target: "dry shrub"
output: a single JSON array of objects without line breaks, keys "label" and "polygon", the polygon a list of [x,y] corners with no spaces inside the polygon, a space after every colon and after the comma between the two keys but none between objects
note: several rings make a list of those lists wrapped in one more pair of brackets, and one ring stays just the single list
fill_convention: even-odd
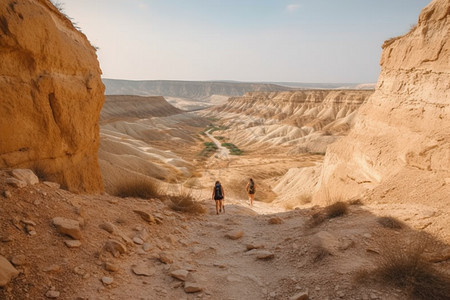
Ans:
[{"label": "dry shrub", "polygon": [[394,229],[402,229],[403,227],[403,226],[402,222],[401,222],[395,218],[390,216],[383,216],[385,217],[381,217],[377,218],[377,222],[385,228]]},{"label": "dry shrub", "polygon": [[344,215],[348,213],[348,204],[344,202],[340,201],[337,202],[332,204],[328,206],[323,208],[319,211],[312,214],[311,217],[307,223],[307,225],[310,229],[317,226],[324,222],[325,220],[337,217]]},{"label": "dry shrub", "polygon": [[148,180],[138,179],[139,180],[124,182],[117,186],[116,187],[116,191],[114,195],[122,198],[131,197],[144,199],[155,198],[160,196],[160,194],[156,184]]},{"label": "dry shrub", "polygon": [[430,238],[417,234],[409,242],[401,241],[394,239],[385,240],[379,244],[381,257],[377,260],[378,266],[373,272],[362,272],[358,275],[365,278],[358,278],[366,281],[367,277],[379,280],[386,284],[393,285],[406,291],[411,299],[438,300],[449,299],[450,291],[450,275],[435,268],[424,256],[426,250],[435,250]]},{"label": "dry shrub", "polygon": [[198,202],[194,199],[190,193],[182,193],[178,195],[168,196],[171,202],[169,205],[170,208],[176,211],[185,212],[195,214],[202,214],[206,212],[206,209]]},{"label": "dry shrub", "polygon": [[361,199],[357,198],[355,199],[349,200],[348,203],[349,205],[358,206],[362,205],[364,204]]},{"label": "dry shrub", "polygon": [[325,213],[328,219],[334,218],[337,217],[342,216],[348,213],[348,205],[347,203],[342,201],[338,201],[324,208],[325,212]]}]

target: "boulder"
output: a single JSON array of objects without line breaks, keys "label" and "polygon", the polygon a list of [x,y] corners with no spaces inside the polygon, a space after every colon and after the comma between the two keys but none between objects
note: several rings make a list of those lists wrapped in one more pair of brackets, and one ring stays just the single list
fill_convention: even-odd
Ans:
[{"label": "boulder", "polygon": [[0,256],[0,287],[5,287],[10,281],[12,279],[19,274],[19,273],[4,256]]},{"label": "boulder", "polygon": [[15,169],[12,171],[12,175],[17,179],[23,181],[27,183],[27,185],[34,185],[40,182],[39,181],[39,180],[32,170],[28,169]]},{"label": "boulder", "polygon": [[60,183],[63,187],[76,192],[102,192],[103,185],[97,158],[99,143],[99,114],[104,101],[104,86],[100,78],[101,73],[95,49],[89,42],[85,35],[77,30],[69,19],[63,14],[48,0],[28,1],[2,1],[0,5],[0,14],[2,18],[0,29],[2,39],[0,50],[2,54],[0,68],[0,131],[2,135],[0,142],[0,168],[13,168],[17,166],[38,171],[48,180]]},{"label": "boulder", "polygon": [[53,224],[56,228],[59,233],[67,235],[71,237],[76,240],[80,240],[82,237],[79,221],[68,219],[60,217],[55,217],[53,220]]}]

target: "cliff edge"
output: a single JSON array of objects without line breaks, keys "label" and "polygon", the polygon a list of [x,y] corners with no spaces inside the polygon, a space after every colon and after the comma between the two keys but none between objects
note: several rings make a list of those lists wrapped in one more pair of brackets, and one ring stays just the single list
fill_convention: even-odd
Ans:
[{"label": "cliff edge", "polygon": [[100,77],[101,72],[94,47],[90,44],[85,35],[76,30],[72,23],[47,0],[2,1],[0,5],[0,133],[0,167],[24,167],[34,169],[36,173],[48,180],[59,182],[63,187],[76,192],[98,192],[103,190],[100,171],[97,160],[97,151],[99,144],[99,114],[104,101],[104,86]]},{"label": "cliff edge", "polygon": [[446,0],[435,0],[422,10],[417,25],[406,35],[388,40],[384,44],[380,63],[382,68],[378,81],[376,90],[366,104],[362,105],[355,120],[355,125],[348,136],[329,146],[324,162],[321,178],[321,187],[315,199],[318,203],[329,197],[336,198],[340,196],[347,198],[362,196],[367,193],[379,194],[380,198],[388,197],[390,201],[407,202],[445,203],[450,193],[450,55],[450,2]]}]

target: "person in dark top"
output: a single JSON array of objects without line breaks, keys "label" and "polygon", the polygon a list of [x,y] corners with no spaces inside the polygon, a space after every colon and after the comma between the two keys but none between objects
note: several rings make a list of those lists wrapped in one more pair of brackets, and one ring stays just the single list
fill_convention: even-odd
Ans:
[{"label": "person in dark top", "polygon": [[216,208],[216,214],[223,211],[225,214],[224,201],[225,195],[224,190],[222,186],[219,181],[216,181],[213,190],[212,195],[212,199],[215,200]]},{"label": "person in dark top", "polygon": [[248,183],[246,187],[246,190],[249,198],[250,206],[253,206],[253,202],[255,197],[256,188],[256,184],[255,184],[253,179],[251,178],[250,178]]}]

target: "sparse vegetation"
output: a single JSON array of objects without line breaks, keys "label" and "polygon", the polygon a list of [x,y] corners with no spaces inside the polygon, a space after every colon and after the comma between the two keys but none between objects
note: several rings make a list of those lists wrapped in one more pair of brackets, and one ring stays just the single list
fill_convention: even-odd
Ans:
[{"label": "sparse vegetation", "polygon": [[205,148],[201,151],[199,155],[204,157],[208,157],[212,155],[218,148],[216,144],[212,142],[204,142],[204,144]]},{"label": "sparse vegetation", "polygon": [[341,201],[337,201],[337,202],[323,208],[319,211],[312,214],[310,219],[307,223],[307,226],[311,228],[318,226],[326,220],[342,216],[347,214],[348,212],[348,204],[345,202]]},{"label": "sparse vegetation", "polygon": [[348,213],[348,205],[346,202],[340,201],[338,201],[326,207],[325,208],[325,213],[328,219],[335,218],[341,216],[342,216]]},{"label": "sparse vegetation", "polygon": [[394,229],[401,229],[403,228],[403,224],[400,221],[393,217],[387,216],[383,216],[385,217],[381,217],[377,218],[377,222],[385,228]]},{"label": "sparse vegetation", "polygon": [[210,135],[211,134],[215,131],[221,131],[229,129],[229,126],[225,126],[223,125],[217,126],[213,124],[210,124],[205,131],[209,131]]},{"label": "sparse vegetation", "polygon": [[169,207],[174,210],[177,211],[185,212],[195,214],[202,214],[206,212],[206,209],[198,202],[193,198],[191,194],[186,192],[183,192],[178,195],[173,196],[169,196],[170,202]]},{"label": "sparse vegetation", "polygon": [[381,257],[377,261],[378,266],[375,270],[362,272],[358,276],[358,281],[374,280],[378,280],[386,284],[393,285],[406,291],[410,299],[436,300],[447,299],[450,294],[450,275],[435,268],[424,256],[426,250],[434,250],[430,239],[421,234],[415,236],[408,242],[400,241],[397,239],[387,239],[379,244]]},{"label": "sparse vegetation", "polygon": [[218,140],[223,140],[226,138],[223,136],[216,136],[214,137]]},{"label": "sparse vegetation", "polygon": [[155,198],[160,196],[160,192],[155,184],[148,180],[138,179],[134,181],[128,181],[124,182],[116,187],[116,191],[114,195],[122,198],[131,197],[144,199]]},{"label": "sparse vegetation", "polygon": [[238,148],[238,147],[231,143],[222,143],[221,145],[229,149],[230,150],[230,154],[233,155],[240,155],[244,152]]}]

